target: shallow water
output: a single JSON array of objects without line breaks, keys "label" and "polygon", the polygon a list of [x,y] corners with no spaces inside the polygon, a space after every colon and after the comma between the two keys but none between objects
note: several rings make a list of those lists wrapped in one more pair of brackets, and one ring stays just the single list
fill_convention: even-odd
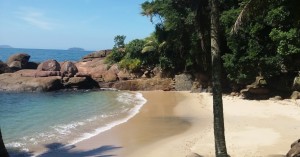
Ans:
[{"label": "shallow water", "polygon": [[137,113],[141,107],[146,101],[140,93],[123,92],[115,91],[70,91],[66,92],[58,91],[59,92],[37,93],[0,93],[0,123],[4,141],[9,149],[14,149],[20,151],[30,151],[39,147],[52,143],[73,144],[100,133],[126,121]]}]

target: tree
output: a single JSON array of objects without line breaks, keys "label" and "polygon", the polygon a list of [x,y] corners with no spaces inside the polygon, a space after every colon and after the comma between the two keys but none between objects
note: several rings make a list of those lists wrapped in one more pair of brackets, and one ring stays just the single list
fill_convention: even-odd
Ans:
[{"label": "tree", "polygon": [[212,68],[212,72],[213,94],[213,103],[214,123],[214,127],[215,149],[215,155],[218,157],[228,157],[226,146],[225,137],[224,121],[223,110],[222,94],[221,79],[221,63],[219,34],[219,18],[220,14],[219,9],[219,4],[218,0],[210,0],[211,12],[210,19],[211,17],[211,46]]},{"label": "tree", "polygon": [[125,46],[125,42],[126,36],[122,35],[118,35],[116,36],[115,36],[114,40],[115,44],[114,47],[117,48],[124,48]]},{"label": "tree", "polygon": [[9,157],[9,155],[5,147],[2,137],[1,128],[0,130],[0,156],[3,157]]}]

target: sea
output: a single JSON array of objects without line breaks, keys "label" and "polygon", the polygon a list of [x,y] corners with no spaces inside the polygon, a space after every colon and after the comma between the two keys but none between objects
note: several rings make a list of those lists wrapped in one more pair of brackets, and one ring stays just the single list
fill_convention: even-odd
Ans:
[{"label": "sea", "polygon": [[[32,151],[48,145],[54,144],[58,146],[65,146],[72,145],[99,134],[127,121],[138,113],[140,109],[146,102],[141,93],[111,90],[101,90],[97,91],[91,90],[65,91],[43,92],[24,92],[20,93],[8,92],[0,92],[0,125],[2,132],[4,142],[12,157],[17,156],[21,156]],[[6,60],[12,54],[19,52],[27,53],[31,55],[30,61],[40,62],[51,58],[60,61],[71,60],[75,61],[79,59],[90,52],[70,52],[66,50],[51,50],[29,49],[0,49],[1,60]]]}]

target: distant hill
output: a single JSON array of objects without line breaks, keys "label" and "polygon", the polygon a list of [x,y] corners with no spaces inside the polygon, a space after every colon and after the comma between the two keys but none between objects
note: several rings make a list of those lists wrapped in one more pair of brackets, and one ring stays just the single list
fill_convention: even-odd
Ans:
[{"label": "distant hill", "polygon": [[69,48],[68,50],[75,51],[86,51],[82,48],[74,47],[73,48]]},{"label": "distant hill", "polygon": [[0,45],[0,48],[14,48],[8,45]]}]

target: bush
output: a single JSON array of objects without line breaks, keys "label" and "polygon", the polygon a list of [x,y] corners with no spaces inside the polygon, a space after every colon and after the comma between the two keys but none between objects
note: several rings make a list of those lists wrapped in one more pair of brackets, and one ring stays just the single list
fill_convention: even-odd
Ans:
[{"label": "bush", "polygon": [[130,71],[131,72],[137,71],[137,70],[141,68],[141,60],[134,58],[136,59],[127,58],[123,58],[125,59],[122,59],[119,63],[120,68],[124,68]]}]

